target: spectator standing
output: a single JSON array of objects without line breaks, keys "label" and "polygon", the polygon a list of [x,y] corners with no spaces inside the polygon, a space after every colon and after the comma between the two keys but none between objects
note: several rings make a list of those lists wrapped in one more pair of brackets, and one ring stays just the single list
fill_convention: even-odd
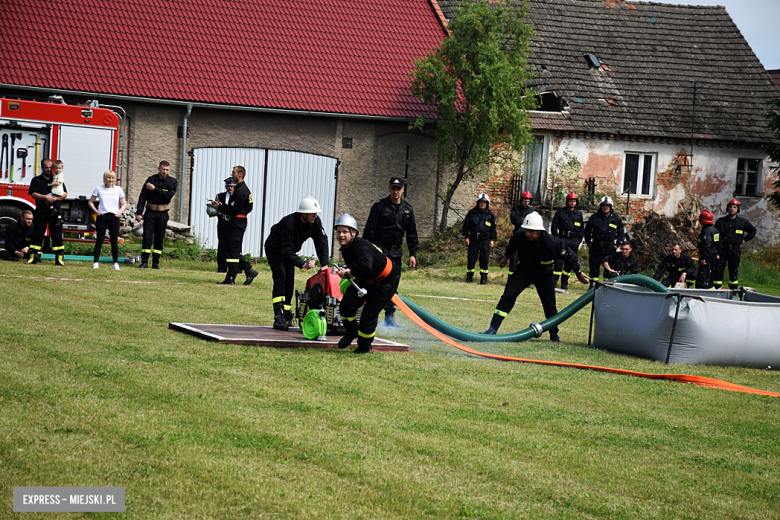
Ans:
[{"label": "spectator standing", "polygon": [[[554,215],[551,227],[551,235],[561,238],[566,245],[576,253],[578,252],[584,233],[584,221],[582,213],[577,207],[578,203],[578,197],[576,193],[570,192],[566,197],[566,205],[558,210]],[[557,259],[555,263],[553,272],[555,284],[557,284],[558,278],[561,277],[561,289],[564,293],[568,293],[568,282],[571,272],[564,270],[564,260]]]},{"label": "spectator standing", "polygon": [[[403,178],[397,177],[392,177],[388,185],[389,196],[377,202],[372,206],[365,226],[363,238],[379,246],[397,267],[401,273],[403,239],[405,234],[409,252],[409,268],[416,268],[416,254],[419,244],[413,207],[403,197],[405,187]],[[394,318],[395,306],[390,300],[385,307],[385,326],[399,327]],[[395,281],[400,284],[400,275]]]},{"label": "spectator standing", "polygon": [[234,285],[236,277],[239,271],[243,271],[245,275],[244,285],[250,285],[259,273],[251,267],[242,254],[243,238],[248,223],[247,216],[253,209],[253,198],[249,189],[244,181],[246,173],[244,166],[235,166],[232,170],[231,177],[235,184],[233,193],[228,202],[224,204],[216,200],[214,204],[226,220],[223,237],[226,242],[225,249],[227,271],[225,279],[219,285]]},{"label": "spectator standing", "polygon": [[[120,218],[126,207],[125,193],[121,187],[115,185],[116,181],[116,174],[109,169],[103,176],[104,184],[95,188],[88,202],[89,206],[96,215],[96,238],[93,256],[93,269],[99,269],[99,260],[106,233],[108,229],[114,271],[120,269],[118,262],[118,242],[120,223]],[[99,206],[95,209],[94,202],[99,199]]]},{"label": "spectator standing", "polygon": [[488,279],[490,251],[494,246],[497,235],[495,216],[489,208],[490,199],[487,194],[482,193],[476,198],[476,206],[469,211],[464,220],[462,231],[467,248],[467,268],[466,283],[472,283],[476,263],[479,259],[481,272],[480,284],[485,285]]},{"label": "spectator standing", "polygon": [[140,268],[148,268],[148,261],[150,254],[153,259],[153,269],[160,269],[159,262],[162,252],[164,239],[168,220],[170,203],[177,190],[177,181],[169,175],[170,165],[168,161],[161,161],[158,166],[158,173],[147,178],[138,200],[136,221],[143,221],[143,242]]},{"label": "spectator standing", "polygon": [[591,280],[599,282],[601,268],[605,260],[616,251],[618,244],[625,242],[625,232],[622,220],[613,210],[613,201],[608,195],[600,199],[599,211],[591,216],[586,224],[584,239],[589,248],[589,275]]}]

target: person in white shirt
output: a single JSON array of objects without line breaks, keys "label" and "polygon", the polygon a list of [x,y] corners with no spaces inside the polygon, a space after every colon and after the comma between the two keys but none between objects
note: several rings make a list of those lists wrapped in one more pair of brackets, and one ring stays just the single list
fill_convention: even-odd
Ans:
[{"label": "person in white shirt", "polygon": [[[118,240],[120,224],[120,217],[126,207],[125,193],[121,187],[115,185],[116,181],[116,174],[108,169],[103,176],[104,184],[95,188],[88,202],[89,206],[96,215],[96,239],[94,251],[94,269],[99,269],[99,260],[106,232],[108,229],[114,270],[119,270],[118,259]],[[99,199],[99,207],[95,208],[94,202]]]}]

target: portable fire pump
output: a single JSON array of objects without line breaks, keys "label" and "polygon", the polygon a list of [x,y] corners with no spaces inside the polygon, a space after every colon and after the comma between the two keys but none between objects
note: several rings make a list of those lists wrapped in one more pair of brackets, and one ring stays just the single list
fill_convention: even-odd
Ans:
[{"label": "portable fire pump", "polygon": [[[305,336],[310,339],[323,339],[327,335],[343,334],[345,330],[340,317],[339,307],[343,294],[353,281],[346,279],[342,280],[337,274],[338,267],[326,270],[321,270],[307,280],[304,291],[295,290],[295,305],[294,320],[298,322]],[[356,286],[359,292],[364,290]],[[358,313],[358,320],[361,312],[362,308]]]}]

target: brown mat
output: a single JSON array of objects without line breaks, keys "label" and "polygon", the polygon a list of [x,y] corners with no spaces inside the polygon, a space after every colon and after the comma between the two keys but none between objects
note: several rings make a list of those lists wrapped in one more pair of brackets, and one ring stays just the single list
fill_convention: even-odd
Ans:
[{"label": "brown mat", "polygon": [[[337,349],[337,344],[341,336],[326,336],[326,341],[310,340],[303,336],[300,328],[291,327],[289,331],[278,331],[269,326],[228,325],[212,324],[178,323],[170,322],[168,328],[193,335],[207,340],[230,344],[251,345],[279,348],[314,348]],[[375,337],[371,350],[382,352],[411,352],[410,346]]]}]

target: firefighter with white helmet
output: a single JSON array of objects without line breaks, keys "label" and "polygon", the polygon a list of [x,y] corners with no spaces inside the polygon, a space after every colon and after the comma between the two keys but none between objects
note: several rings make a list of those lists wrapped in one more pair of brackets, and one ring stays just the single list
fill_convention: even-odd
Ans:
[{"label": "firefighter with white helmet", "polygon": [[[218,247],[217,250],[217,259],[218,273],[227,273],[227,261],[226,263],[227,253],[226,228],[228,220],[225,215],[220,215],[218,207],[214,202],[218,202],[222,204],[229,204],[235,188],[236,183],[231,176],[224,180],[225,191],[217,194],[215,200],[210,205],[216,210],[216,217],[218,217],[217,228]],[[207,204],[207,213],[211,216],[208,210],[209,206]]]},{"label": "firefighter with white helmet", "polygon": [[740,210],[740,202],[735,198],[727,203],[727,215],[718,219],[715,224],[719,239],[719,258],[715,269],[713,285],[718,290],[723,284],[723,278],[727,263],[729,272],[729,288],[734,289],[739,287],[738,278],[741,255],[741,245],[755,238],[758,230],[746,219],[737,215]]},{"label": "firefighter with white helmet", "polygon": [[497,235],[495,216],[489,208],[490,200],[488,194],[482,193],[476,198],[476,206],[469,211],[465,217],[461,233],[465,238],[467,248],[467,268],[466,283],[472,283],[477,259],[480,264],[480,284],[485,285],[488,278],[490,249],[494,246]]},{"label": "firefighter with white helmet", "polygon": [[[555,214],[552,221],[551,230],[552,235],[562,238],[568,247],[577,252],[581,243],[584,232],[584,221],[582,213],[577,207],[578,203],[578,195],[572,191],[566,197],[566,202],[564,207],[559,208]],[[556,284],[559,277],[561,278],[561,289],[564,293],[568,292],[568,281],[571,273],[563,268],[563,260],[557,260],[555,264],[553,272]]]},{"label": "firefighter with white helmet", "polygon": [[274,318],[273,328],[279,330],[287,330],[292,319],[291,304],[294,286],[295,268],[303,270],[315,268],[315,259],[305,261],[297,255],[304,242],[310,238],[313,240],[317,256],[320,262],[321,269],[327,269],[329,257],[328,238],[318,214],[323,210],[318,201],[309,195],[301,200],[297,211],[284,217],[271,228],[269,236],[264,245],[266,258],[271,269],[273,282],[272,295]]},{"label": "firefighter with white helmet", "polygon": [[[546,319],[557,314],[553,272],[553,264],[558,259],[564,260],[566,270],[576,274],[578,280],[584,284],[589,283],[589,279],[582,271],[575,251],[568,247],[561,238],[553,236],[546,232],[541,215],[535,212],[527,216],[520,232],[513,235],[507,247],[505,255],[499,265],[503,268],[513,253],[518,252],[518,267],[509,277],[503,294],[497,306],[488,329],[484,334],[496,334],[502,322],[512,309],[518,296],[530,285],[534,285],[543,307]],[[549,329],[551,341],[559,343],[558,328],[555,326]]]},{"label": "firefighter with white helmet", "polygon": [[613,210],[613,200],[608,196],[604,196],[599,202],[599,211],[591,215],[585,227],[584,239],[590,249],[589,256],[589,275],[592,280],[599,281],[602,264],[608,259],[625,240],[624,226],[621,218]]},{"label": "firefighter with white helmet", "polygon": [[[409,267],[413,269],[416,265],[416,254],[419,247],[419,243],[414,212],[412,206],[403,197],[405,189],[405,180],[400,177],[391,177],[388,186],[389,196],[378,201],[372,205],[363,233],[364,238],[380,247],[383,251],[398,267],[400,272],[402,260],[402,247],[405,234],[409,253]],[[386,306],[384,326],[400,327],[394,319],[395,307],[391,300]]]},{"label": "firefighter with white helmet", "polygon": [[225,241],[225,260],[227,268],[226,277],[219,285],[234,285],[236,277],[239,271],[243,271],[246,277],[244,285],[249,285],[259,274],[242,255],[243,238],[248,224],[248,214],[253,210],[253,197],[244,180],[246,173],[244,166],[235,166],[232,170],[231,177],[236,184],[230,198],[224,203],[214,200],[214,204],[220,212],[221,216],[226,222],[220,242]]},{"label": "firefighter with white helmet", "polygon": [[[365,293],[361,295],[353,283],[346,289],[339,306],[340,317],[346,330],[345,334],[338,343],[339,348],[346,348],[357,338],[356,354],[369,353],[375,335],[379,314],[395,294],[397,279],[400,275],[400,267],[395,263],[377,246],[365,239],[358,237],[357,223],[353,217],[344,213],[335,224],[336,239],[340,246],[340,253],[348,269],[339,269],[338,276],[343,279],[352,279]],[[359,323],[357,319],[357,310],[363,306]]]},{"label": "firefighter with white helmet", "polygon": [[[526,190],[520,194],[520,202],[511,209],[510,214],[510,220],[514,227],[513,234],[520,232],[522,232],[522,225],[526,217],[531,213],[535,212],[535,209],[531,207],[533,196],[531,192]],[[517,265],[517,254],[515,254],[510,257],[509,264],[509,276],[513,273]]]}]

